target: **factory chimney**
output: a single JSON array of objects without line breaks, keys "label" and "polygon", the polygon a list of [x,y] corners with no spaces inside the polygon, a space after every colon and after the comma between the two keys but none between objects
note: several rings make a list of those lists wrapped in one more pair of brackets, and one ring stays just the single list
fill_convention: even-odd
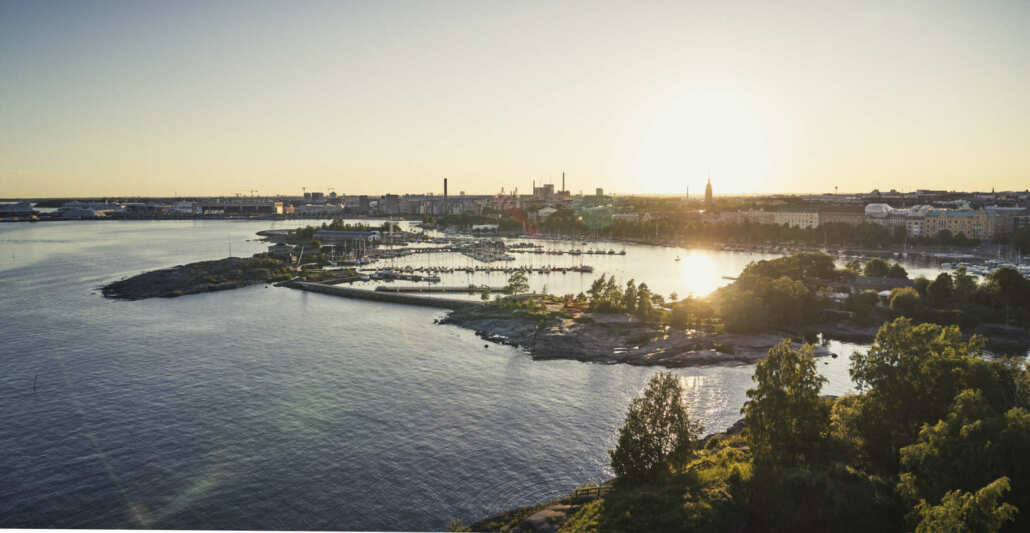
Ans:
[{"label": "factory chimney", "polygon": [[566,189],[565,188],[565,173],[563,170],[562,175],[562,192],[564,193]]},{"label": "factory chimney", "polygon": [[448,182],[447,178],[444,178],[443,183],[444,188],[443,195],[443,215],[447,216],[448,212]]}]

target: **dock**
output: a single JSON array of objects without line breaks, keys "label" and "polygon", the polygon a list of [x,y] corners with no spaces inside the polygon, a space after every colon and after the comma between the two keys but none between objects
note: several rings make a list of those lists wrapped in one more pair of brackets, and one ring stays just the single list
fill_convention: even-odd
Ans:
[{"label": "dock", "polygon": [[394,303],[448,309],[454,310],[471,306],[484,305],[480,302],[469,300],[421,296],[413,294],[407,294],[350,288],[310,282],[288,281],[277,285],[301,290],[348,298],[390,303]]},{"label": "dock", "polygon": [[406,293],[480,293],[485,291],[493,293],[502,293],[507,289],[504,287],[493,287],[475,286],[472,285],[468,286],[444,286],[440,287],[426,286],[378,286],[375,290],[379,292]]}]

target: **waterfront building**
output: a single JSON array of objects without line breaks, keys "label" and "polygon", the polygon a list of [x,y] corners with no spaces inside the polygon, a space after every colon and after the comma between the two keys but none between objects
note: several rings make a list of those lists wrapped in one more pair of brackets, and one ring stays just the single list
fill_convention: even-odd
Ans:
[{"label": "waterfront building", "polygon": [[993,213],[997,216],[994,230],[996,234],[1005,234],[1013,232],[1017,229],[1017,219],[1027,214],[1028,210],[1022,207],[1006,207],[995,205],[984,207],[985,211]]},{"label": "waterfront building", "polygon": [[719,212],[708,212],[704,214],[703,219],[706,222],[712,224],[737,224],[750,219],[748,217],[746,212],[738,211],[721,211]]},{"label": "waterfront building", "polygon": [[777,211],[773,213],[773,223],[779,225],[786,225],[790,227],[802,228],[805,229],[818,227],[820,222],[818,211]]},{"label": "waterfront building", "polygon": [[840,223],[852,225],[857,225],[865,222],[865,213],[863,207],[851,206],[833,206],[819,210],[819,223],[822,225],[833,223]]},{"label": "waterfront building", "polygon": [[963,235],[968,238],[985,240],[995,237],[995,224],[998,218],[998,214],[985,210],[959,209],[932,209],[927,212],[924,223],[924,233],[928,236],[933,236],[947,229],[953,235]]},{"label": "waterfront building", "polygon": [[926,216],[933,208],[927,205],[916,206],[909,208],[897,209],[883,203],[873,203],[867,205],[865,209],[865,218],[867,222],[893,228],[905,228],[907,234],[914,237],[922,236],[927,234],[925,220]]}]

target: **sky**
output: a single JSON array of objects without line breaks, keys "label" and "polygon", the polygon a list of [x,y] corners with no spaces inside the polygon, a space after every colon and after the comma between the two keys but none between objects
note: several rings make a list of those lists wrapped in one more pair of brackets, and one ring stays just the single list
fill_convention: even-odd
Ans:
[{"label": "sky", "polygon": [[707,175],[718,193],[858,192],[879,189],[1025,190],[1030,184],[1030,2],[1025,1],[609,2],[257,1],[96,1],[0,0],[0,197],[299,194],[302,189],[349,194],[442,192],[442,178],[449,178],[450,193],[489,194],[550,182],[559,187],[564,170],[569,190],[592,193],[597,186],[616,193],[702,193]]}]

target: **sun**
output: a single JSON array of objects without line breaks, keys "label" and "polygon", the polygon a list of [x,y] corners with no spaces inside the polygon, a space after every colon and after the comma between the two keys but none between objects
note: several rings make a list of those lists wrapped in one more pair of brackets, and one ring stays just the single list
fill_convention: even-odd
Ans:
[{"label": "sun", "polygon": [[760,190],[768,170],[769,155],[762,121],[748,98],[727,92],[699,91],[688,92],[660,109],[653,118],[639,144],[633,167],[633,175],[638,190],[654,193],[682,193],[688,185],[694,196],[702,193],[706,177],[709,173],[723,191],[748,192]]}]

